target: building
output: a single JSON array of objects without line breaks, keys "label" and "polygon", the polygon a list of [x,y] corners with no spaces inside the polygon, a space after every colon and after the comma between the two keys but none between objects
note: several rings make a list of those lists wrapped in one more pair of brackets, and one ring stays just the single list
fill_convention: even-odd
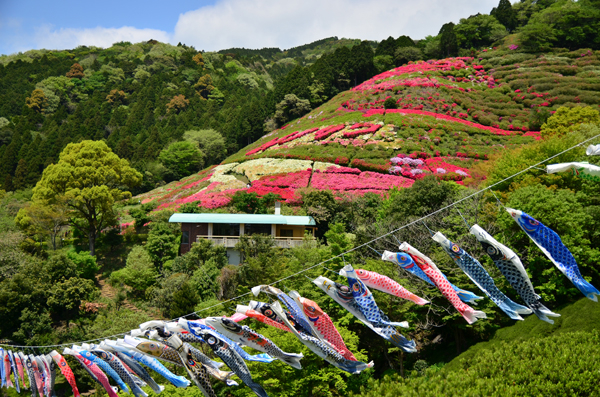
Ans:
[{"label": "building", "polygon": [[303,243],[305,232],[308,231],[314,236],[316,224],[313,218],[309,216],[295,216],[256,214],[232,214],[210,213],[191,214],[187,213],[175,213],[170,217],[169,222],[181,224],[182,235],[180,249],[180,253],[185,255],[190,249],[192,244],[202,238],[210,240],[215,244],[224,246],[227,250],[227,254],[230,264],[239,264],[241,260],[239,251],[235,250],[235,246],[239,241],[241,235],[264,234],[272,236],[276,246],[283,248],[291,248],[299,246]]}]

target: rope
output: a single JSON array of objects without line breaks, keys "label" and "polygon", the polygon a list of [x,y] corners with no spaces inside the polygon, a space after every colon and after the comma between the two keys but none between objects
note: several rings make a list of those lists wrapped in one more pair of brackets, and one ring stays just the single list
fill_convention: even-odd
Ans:
[{"label": "rope", "polygon": [[467,229],[469,229],[470,231],[471,228],[469,224],[461,212],[457,207],[456,209],[461,217],[465,223],[467,227]]},{"label": "rope", "polygon": [[[460,203],[489,190],[495,195],[491,189],[544,163],[555,158],[588,142],[600,137],[600,133],[596,135],[541,161],[526,168],[493,184],[462,198],[420,218],[406,224],[398,228],[379,236],[369,241],[300,271],[273,282],[268,285],[274,285],[281,282],[306,272],[319,266],[323,267],[324,264],[333,260],[341,257],[345,264],[345,259],[344,254],[348,254],[364,247],[368,247],[373,243],[392,234],[395,239],[394,233],[414,225],[421,221],[424,225],[424,220],[455,206]],[[7,344],[0,344],[2,346],[25,348],[35,348],[58,347],[95,341],[129,334],[129,332],[125,332],[107,337],[103,337],[86,341],[74,342],[54,345],[34,346],[13,345]],[[181,317],[187,317],[222,305],[250,294],[252,292],[248,292],[232,298],[218,303],[198,311],[187,314]],[[498,202],[504,207],[497,197]],[[171,321],[177,320],[173,318]]]}]

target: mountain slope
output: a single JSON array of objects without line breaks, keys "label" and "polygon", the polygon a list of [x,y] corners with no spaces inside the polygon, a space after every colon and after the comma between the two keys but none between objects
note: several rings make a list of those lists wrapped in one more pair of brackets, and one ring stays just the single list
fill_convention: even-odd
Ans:
[{"label": "mountain slope", "polygon": [[[538,130],[542,123],[560,106],[600,105],[598,88],[600,69],[598,54],[590,51],[563,52],[543,55],[516,53],[508,48],[482,52],[478,58],[451,58],[434,61],[412,63],[375,76],[351,90],[339,94],[330,101],[291,123],[272,132],[225,160],[221,165],[139,196],[145,202],[156,200],[160,207],[175,210],[183,203],[196,202],[200,206],[211,208],[226,206],[236,191],[244,190],[262,195],[269,192],[278,193],[290,204],[299,203],[302,188],[332,189],[339,194],[384,193],[392,187],[410,187],[413,181],[429,175],[463,184],[475,184],[486,177],[477,171],[477,164],[504,150],[514,148],[540,138]],[[384,110],[384,103],[397,108]]]}]

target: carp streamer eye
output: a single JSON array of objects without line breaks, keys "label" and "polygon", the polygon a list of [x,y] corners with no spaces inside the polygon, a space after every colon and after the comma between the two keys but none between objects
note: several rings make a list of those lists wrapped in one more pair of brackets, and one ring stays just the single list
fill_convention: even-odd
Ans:
[{"label": "carp streamer eye", "polygon": [[497,255],[499,254],[498,250],[494,247],[492,246],[488,246],[486,250],[486,252],[490,255]]},{"label": "carp streamer eye", "polygon": [[352,287],[353,291],[358,292],[360,291],[360,286],[358,284],[354,284],[353,289]]},{"label": "carp streamer eye", "polygon": [[349,287],[345,286],[343,286],[340,288],[342,292],[347,292],[345,293],[349,292]]},{"label": "carp streamer eye", "polygon": [[452,247],[452,251],[458,253],[460,250],[460,248],[455,244],[453,244]]},{"label": "carp streamer eye", "polygon": [[211,336],[212,337],[209,337],[207,341],[208,343],[208,344],[212,345],[216,344],[216,340],[215,338]]},{"label": "carp streamer eye", "polygon": [[315,307],[311,306],[308,306],[307,309],[309,312],[314,313],[316,311]]},{"label": "carp streamer eye", "polygon": [[267,309],[266,311],[265,309],[265,315],[269,317],[273,315],[274,314],[272,310],[271,309]]}]

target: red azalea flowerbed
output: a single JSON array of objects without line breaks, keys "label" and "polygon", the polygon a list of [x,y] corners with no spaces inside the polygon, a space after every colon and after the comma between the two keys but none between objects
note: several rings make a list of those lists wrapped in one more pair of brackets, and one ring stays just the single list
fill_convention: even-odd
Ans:
[{"label": "red azalea flowerbed", "polygon": [[[463,69],[468,67],[467,63],[473,62],[473,58],[469,57],[459,57],[457,58],[449,58],[440,60],[420,61],[408,64],[380,74],[368,80],[352,89],[354,91],[382,91],[389,90],[399,85],[409,85],[407,84],[417,85],[436,86],[434,84],[445,85],[429,78],[393,79],[405,74],[430,72],[437,71],[447,71]],[[474,69],[474,74],[478,76],[483,76],[483,67],[475,64]],[[453,88],[457,87],[449,86]]]},{"label": "red azalea flowerbed", "polygon": [[[381,125],[377,124],[363,123],[358,123],[349,128],[353,130],[353,131],[346,132],[343,134],[343,138],[353,138],[365,134],[374,133],[380,129]],[[365,127],[368,127],[364,129],[357,129]]]},{"label": "red azalea flowerbed", "polygon": [[404,177],[382,174],[366,171],[359,174],[354,170],[349,173],[343,173],[338,170],[334,170],[330,168],[324,172],[315,172],[312,177],[311,182],[311,187],[318,189],[328,189],[338,191],[354,192],[362,195],[368,191],[387,191],[393,187],[404,188],[412,186],[413,181]]},{"label": "red azalea flowerbed", "polygon": [[363,117],[369,117],[375,115],[381,115],[385,113],[395,113],[407,115],[408,114],[415,114],[434,117],[437,119],[460,123],[472,127],[489,131],[496,135],[504,135],[506,136],[515,135],[515,132],[493,127],[486,126],[459,118],[426,111],[410,109],[390,109],[386,110],[382,109],[372,109],[363,114]]}]

